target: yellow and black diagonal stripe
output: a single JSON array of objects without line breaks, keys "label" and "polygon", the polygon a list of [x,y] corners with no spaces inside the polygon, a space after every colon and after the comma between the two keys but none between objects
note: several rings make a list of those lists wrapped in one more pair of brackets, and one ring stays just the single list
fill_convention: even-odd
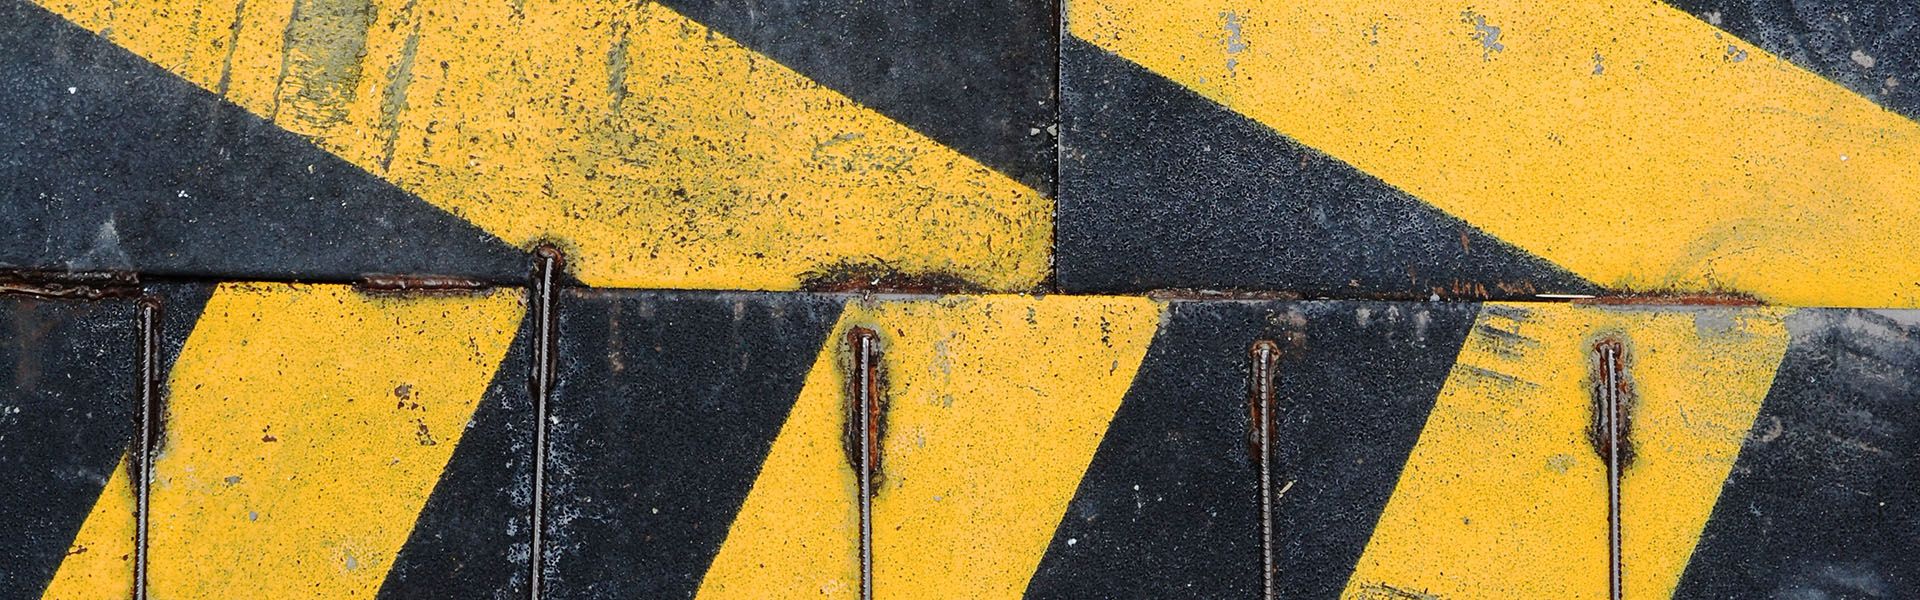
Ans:
[{"label": "yellow and black diagonal stripe", "polygon": [[[1903,232],[1915,227],[1912,98],[1912,10],[1897,3],[1816,3],[1795,11],[1763,4],[1367,4],[1336,1],[1276,8],[1221,0],[1174,6],[1116,1],[1046,2],[455,3],[300,0],[206,3],[12,0],[8,5],[8,194],[18,205],[0,264],[29,268],[133,269],[154,274],[340,280],[393,271],[517,281],[515,250],[550,241],[570,251],[574,274],[588,285],[715,289],[829,288],[882,274],[998,292],[1045,289],[1054,272],[1061,291],[1132,293],[1156,288],[1275,289],[1316,296],[1515,298],[1615,291],[1732,293],[1790,305],[1914,307],[1920,285]],[[1064,127],[1059,200],[1053,200],[1054,134]]]},{"label": "yellow and black diagonal stripe", "polygon": [[[1892,597],[1913,589],[1910,482],[1920,430],[1914,419],[1920,336],[1910,312],[1365,302],[1160,301],[1118,297],[862,297],[581,291],[560,300],[561,383],[551,401],[545,550],[551,597],[852,597],[857,589],[854,477],[843,453],[839,332],[857,324],[879,331],[887,352],[887,477],[874,502],[876,594],[891,597],[1250,597],[1261,589],[1258,471],[1247,445],[1246,348],[1258,339],[1286,340],[1291,349],[1279,365],[1273,530],[1279,589],[1287,597],[1603,597],[1607,593],[1606,468],[1590,439],[1589,346],[1604,335],[1632,348],[1634,459],[1623,475],[1624,554],[1629,597],[1763,596],[1793,589]],[[416,298],[370,297],[343,286],[232,284],[159,290],[180,313],[165,327],[168,393],[162,451],[155,460],[148,556],[152,597],[463,596],[525,591],[534,416],[525,385],[528,328],[518,292]],[[14,583],[53,597],[106,597],[129,586],[130,494],[122,460],[133,396],[96,375],[131,360],[131,335],[107,315],[12,301],[7,310],[60,331],[10,342],[11,356],[41,356],[59,368],[13,385],[39,394],[12,400],[8,474],[37,513],[19,513]]]},{"label": "yellow and black diagonal stripe", "polygon": [[[1920,188],[1920,131],[1907,83],[1915,66],[1912,6],[1884,2],[1696,3],[1699,18],[1659,2],[1296,2],[1068,0],[1062,56],[1063,120],[1058,278],[1067,290],[1117,292],[1159,287],[1285,289],[1326,296],[1523,298],[1541,294],[1592,294],[1598,289],[1733,293],[1790,305],[1913,307],[1920,301],[1920,278],[1908,234],[1920,220],[1911,198]],[[1759,47],[1713,25],[1718,21],[1759,38]],[[1853,90],[1815,73],[1838,74]]]},{"label": "yellow and black diagonal stripe", "polygon": [[[1908,490],[1920,470],[1920,268],[1908,233],[1920,225],[1920,8],[1884,1],[1407,2],[1184,0],[664,0],[0,0],[0,482],[0,598],[861,598],[863,583],[883,598],[1920,598],[1920,508]],[[848,456],[847,337],[871,330],[880,346],[880,485],[864,502]],[[1249,350],[1275,342],[1272,444],[1253,448]],[[1601,386],[1629,398],[1620,440],[1598,438]],[[559,289],[529,279],[534,249],[550,245],[566,256]],[[158,412],[144,415],[139,379],[149,360],[159,379]],[[1610,387],[1593,367],[1602,344],[1620,352]],[[69,288],[69,272],[108,273],[112,286]],[[532,385],[551,339],[552,389]],[[350,284],[392,274],[407,290]]]},{"label": "yellow and black diagonal stripe", "polygon": [[1043,2],[790,3],[462,2],[292,0],[236,2],[8,2],[6,118],[9,198],[22,204],[0,264],[42,268],[130,269],[165,274],[348,280],[372,273],[432,273],[498,281],[525,279],[514,252],[547,240],[568,250],[573,275],[591,285],[669,288],[786,289],[882,271],[957,280],[990,289],[1032,290],[1046,277],[1051,234],[1054,8]]}]

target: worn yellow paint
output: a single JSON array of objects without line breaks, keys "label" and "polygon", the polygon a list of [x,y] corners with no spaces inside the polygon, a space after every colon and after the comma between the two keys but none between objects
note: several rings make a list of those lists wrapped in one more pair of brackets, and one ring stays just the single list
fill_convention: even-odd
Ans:
[{"label": "worn yellow paint", "polygon": [[1605,286],[1628,289],[1734,290],[1793,305],[1920,306],[1920,255],[1912,252],[1911,234],[1920,223],[1920,126],[1657,1],[1641,0],[1600,2],[1446,1],[1068,0],[1070,33],[1160,73],[1239,113],[1355,166],[1508,242]]},{"label": "worn yellow paint", "polygon": [[883,448],[883,473],[873,510],[875,595],[882,598],[1020,598],[1156,331],[1161,308],[1150,300],[1135,298],[989,296],[854,304],[848,307],[813,367],[794,408],[700,590],[700,598],[858,597],[856,481],[841,440],[845,425],[844,331],[857,324],[880,334],[888,406]]},{"label": "worn yellow paint", "polygon": [[44,600],[121,600],[131,597],[134,585],[136,518],[134,492],[127,462],[123,459],[109,478],[49,585],[40,596]]},{"label": "worn yellow paint", "polygon": [[420,0],[304,0],[294,12],[294,1],[36,0],[81,25],[291,131],[308,136],[321,147],[518,246],[550,239],[569,250],[569,266],[586,284],[635,287],[793,289],[808,276],[841,265],[881,265],[905,273],[946,272],[998,290],[1031,290],[1045,277],[1052,234],[1051,200],[658,4],[609,0],[511,3]]},{"label": "worn yellow paint", "polygon": [[470,296],[401,298],[365,296],[345,286],[226,284],[217,289],[186,342],[169,377],[165,442],[156,461],[151,503],[149,587],[154,598],[373,598],[442,472],[515,333],[524,309],[520,292],[505,290]]},{"label": "worn yellow paint", "polygon": [[1628,310],[1532,304],[1489,305],[1463,348],[1345,592],[1347,599],[1395,599],[1394,590],[1453,598],[1605,598],[1609,592],[1608,489],[1606,466],[1587,436],[1594,408],[1591,384],[1593,342],[1611,335],[1628,345],[1627,369],[1636,394],[1630,438],[1636,457],[1621,476],[1624,589],[1627,598],[1670,597],[1785,351],[1786,333],[1779,309]]},{"label": "worn yellow paint", "polygon": [[1776,374],[1788,342],[1783,310],[1734,310],[1711,310],[1633,315],[1632,341],[1641,342],[1629,368],[1638,394],[1634,422],[1635,461],[1622,480],[1623,565],[1626,598],[1671,598]]}]

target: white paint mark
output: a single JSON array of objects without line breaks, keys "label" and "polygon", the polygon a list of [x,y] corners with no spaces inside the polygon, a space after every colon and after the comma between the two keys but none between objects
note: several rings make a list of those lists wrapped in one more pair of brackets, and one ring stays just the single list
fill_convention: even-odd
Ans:
[{"label": "white paint mark", "polygon": [[1876,59],[1860,50],[1856,49],[1850,54],[1850,58],[1857,64],[1864,68],[1872,69],[1876,63]]}]

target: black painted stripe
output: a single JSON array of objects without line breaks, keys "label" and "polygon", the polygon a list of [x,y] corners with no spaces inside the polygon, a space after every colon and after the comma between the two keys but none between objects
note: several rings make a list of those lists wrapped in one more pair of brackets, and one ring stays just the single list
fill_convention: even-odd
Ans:
[{"label": "black painted stripe", "polygon": [[0,268],[132,270],[155,274],[241,278],[351,280],[370,273],[427,273],[506,281],[523,280],[528,259],[519,250],[183,80],[24,0],[0,0],[0,124],[0,222]]},{"label": "black painted stripe", "polygon": [[1457,304],[1176,302],[1106,435],[1027,592],[1028,598],[1258,598],[1261,587],[1258,469],[1249,447],[1248,350],[1255,340],[1274,340],[1283,347],[1276,385],[1275,487],[1286,490],[1275,503],[1274,524],[1277,592],[1279,598],[1337,598],[1360,557],[1477,313],[1474,306]]},{"label": "black painted stripe", "polygon": [[1678,587],[1675,599],[1765,598],[1904,599],[1920,597],[1920,498],[1913,493],[1920,478],[1920,339],[1920,314],[1905,313],[1905,323],[1871,311],[1805,310],[1788,318],[1791,344]]},{"label": "black painted stripe", "polygon": [[87,302],[38,300],[15,296],[0,296],[0,598],[37,598],[50,582],[133,437],[138,397],[138,334],[135,303],[129,300]]},{"label": "black painted stripe", "polygon": [[558,311],[560,371],[552,403],[548,482],[548,596],[555,598],[691,598],[726,536],[837,317],[840,303],[824,297],[796,295],[571,292],[562,297]]},{"label": "black painted stripe", "polygon": [[382,599],[423,598],[523,598],[527,596],[531,542],[531,511],[535,413],[530,385],[533,317],[530,313],[523,323],[425,505],[377,596]]},{"label": "black painted stripe", "polygon": [[1666,0],[1670,4],[1735,35],[1743,40],[1822,76],[1906,117],[1920,119],[1920,3],[1904,0]]},{"label": "black painted stripe", "polygon": [[1054,0],[664,0],[665,5],[798,72],[1041,192],[1051,194],[1054,166],[1056,7]]},{"label": "black painted stripe", "polygon": [[1307,148],[1139,66],[1069,36],[1062,46],[1063,118],[1061,189],[1056,222],[1057,282],[1067,292],[1131,292],[1162,288],[1287,289],[1311,297],[1528,297],[1535,293],[1592,293],[1595,286],[1546,261],[1496,239],[1344,163]]}]

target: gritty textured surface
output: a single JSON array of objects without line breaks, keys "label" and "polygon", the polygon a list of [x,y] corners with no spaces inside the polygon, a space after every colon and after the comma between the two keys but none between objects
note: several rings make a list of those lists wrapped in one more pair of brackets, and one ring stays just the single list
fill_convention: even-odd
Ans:
[{"label": "gritty textured surface", "polygon": [[1816,73],[1908,118],[1920,118],[1920,4],[1895,0],[1668,0],[1668,3],[1773,54]]},{"label": "gritty textured surface", "polygon": [[1161,76],[1078,39],[1067,38],[1061,48],[1065,94],[1056,266],[1058,286],[1073,293],[1127,293],[1166,288],[1282,290],[1310,297],[1485,298],[1531,297],[1535,293],[1593,293],[1597,288],[1558,267],[1515,248],[1337,160],[1304,147]]},{"label": "gritty textured surface", "polygon": [[444,274],[500,281],[524,280],[524,255],[475,227],[246,112],[87,31],[20,0],[2,0],[0,8],[0,134],[0,219],[0,267],[57,270],[130,270],[163,275],[351,280],[372,273]]},{"label": "gritty textured surface", "polygon": [[548,478],[548,596],[555,598],[692,598],[742,505],[840,308],[839,299],[792,295],[578,292],[563,295],[559,305],[560,370],[550,413],[553,419]]},{"label": "gritty textured surface", "polygon": [[1057,2],[1048,0],[668,0],[663,3],[806,76],[1037,190],[1050,194],[1053,182],[1055,101],[1054,55]]},{"label": "gritty textured surface", "polygon": [[1608,289],[1742,293],[1782,305],[1920,306],[1920,286],[1909,234],[1920,223],[1920,207],[1904,200],[1920,189],[1920,125],[1671,7],[1650,1],[1589,3],[1487,2],[1303,2],[1076,0],[1065,4],[1069,34],[1151,70],[1233,111],[1356,168],[1485,232]]},{"label": "gritty textured surface", "polygon": [[1798,312],[1787,322],[1792,340],[1763,407],[1745,437],[1745,443],[1679,587],[1676,598],[1912,598],[1920,592],[1920,504],[1910,490],[1920,474],[1920,381],[1920,333],[1910,311],[1899,314],[1906,323],[1867,311],[1822,310]]},{"label": "gritty textured surface", "polygon": [[872,501],[873,585],[878,597],[1017,598],[1024,592],[1157,327],[1161,306],[1140,298],[981,296],[866,300],[848,305],[815,360],[793,407],[700,589],[700,598],[755,598],[811,595],[859,597],[857,490],[845,443],[845,331],[859,325],[878,335],[885,409],[879,477]]},{"label": "gritty textured surface", "polygon": [[50,583],[89,514],[132,441],[139,399],[135,373],[138,344],[133,301],[55,302],[0,295],[0,482],[0,584],[0,597],[35,598]]},{"label": "gritty textured surface", "polygon": [[1128,597],[1254,598],[1261,592],[1261,540],[1259,472],[1249,444],[1248,349],[1258,339],[1282,344],[1275,388],[1274,534],[1278,598],[1328,598],[1338,596],[1393,488],[1455,353],[1473,321],[1474,307],[1459,304],[1175,302],[1080,486],[1025,597],[1037,599]]},{"label": "gritty textured surface", "polygon": [[164,430],[154,463],[150,588],[157,597],[319,595],[372,598],[387,577],[504,357],[523,313],[519,293],[507,290],[475,295],[410,298],[370,297],[346,287],[267,284],[224,284],[212,294],[167,377]]},{"label": "gritty textured surface", "polygon": [[433,488],[377,597],[382,600],[449,598],[525,598],[530,575],[535,409],[527,379],[532,365],[533,318],[521,322],[448,463]]},{"label": "gritty textured surface", "polygon": [[1629,348],[1623,370],[1634,391],[1628,440],[1635,458],[1621,467],[1619,484],[1624,597],[1669,596],[1737,453],[1742,433],[1757,411],[1787,342],[1779,310],[1714,308],[1652,309],[1509,303],[1484,305],[1460,352],[1342,595],[1348,598],[1394,598],[1393,591],[1429,593],[1441,597],[1538,597],[1597,599],[1609,597],[1609,471],[1604,454],[1589,433],[1595,413],[1594,345],[1609,338]]},{"label": "gritty textured surface", "polygon": [[[988,290],[1025,291],[1039,286],[1048,268],[1052,202],[1039,191],[663,5],[605,0],[563,3],[298,2],[291,0],[224,2],[45,0],[51,10],[269,122],[520,249],[551,241],[567,252],[572,275],[596,286],[717,289],[792,289],[841,265],[879,265],[902,273],[956,277]],[[770,30],[744,29],[772,44]]]},{"label": "gritty textured surface", "polygon": [[[859,497],[847,455],[848,330],[875,332],[882,398],[878,492],[871,498],[877,596],[955,598],[1255,597],[1261,587],[1261,508],[1272,508],[1276,598],[1607,598],[1608,555],[1620,553],[1624,598],[1910,598],[1920,594],[1920,506],[1915,501],[1920,318],[1909,312],[1784,307],[1920,305],[1912,237],[1920,179],[1920,5],[1875,0],[1449,1],[1037,0],[507,0],[0,0],[0,269],[136,270],[162,305],[160,368],[166,373],[151,557],[155,597],[523,598],[530,590],[536,494],[545,493],[544,592],[555,597],[854,597],[859,586]],[[124,597],[132,581],[133,303],[55,302],[0,295],[0,476],[0,547],[0,598]],[[529,389],[535,321],[526,318],[527,249],[546,242],[568,254],[566,285],[783,291],[560,290],[556,389],[544,424]],[[1278,341],[1275,461],[1251,457],[1247,348],[1258,339]],[[346,280],[391,272],[464,276],[514,287],[450,293],[376,293],[312,283],[211,283],[203,279]],[[1593,304],[1408,302],[1646,291]],[[1618,439],[1598,432],[1603,390],[1625,399]],[[1221,289],[1336,302],[1203,299]],[[1618,385],[1601,385],[1599,347],[1618,349]],[[1609,487],[1620,492],[1621,544],[1607,540]],[[1260,505],[1259,467],[1271,467],[1277,499]],[[1608,482],[1608,447],[1626,450],[1618,483]],[[533,488],[535,453],[545,451],[547,488]],[[988,295],[1030,291],[1154,296]]]}]

